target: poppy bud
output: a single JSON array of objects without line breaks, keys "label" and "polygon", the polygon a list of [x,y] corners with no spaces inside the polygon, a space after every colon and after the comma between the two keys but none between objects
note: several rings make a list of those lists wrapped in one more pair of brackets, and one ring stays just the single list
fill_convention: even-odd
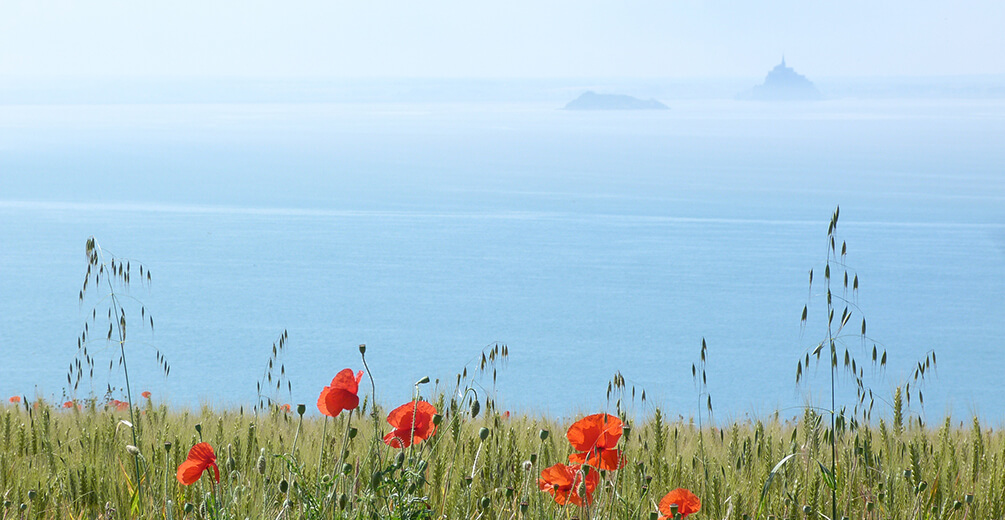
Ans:
[{"label": "poppy bud", "polygon": [[353,427],[350,427],[348,431],[348,437],[351,439],[355,438],[358,432],[357,428]]},{"label": "poppy bud", "polygon": [[873,502],[869,501],[868,503],[867,501],[865,505],[867,513],[868,512],[872,512],[874,510],[874,506],[875,507]]},{"label": "poppy bud", "polygon": [[29,490],[27,494],[29,501],[34,501],[36,496],[37,496],[37,492],[34,490]]},{"label": "poppy bud", "polygon": [[470,409],[471,415],[472,418],[478,417],[477,416],[480,410],[480,403],[477,399],[472,401]]},{"label": "poppy bud", "polygon": [[805,505],[802,509],[804,514],[809,515],[811,512],[812,514],[812,509],[809,505]]},{"label": "poppy bud", "polygon": [[489,435],[490,431],[487,427],[482,427],[479,431],[479,437],[481,441],[485,441]]},{"label": "poppy bud", "polygon": [[364,344],[360,344],[359,347],[359,351],[361,355],[365,355],[366,349],[366,345]]},{"label": "poppy bud", "polygon": [[197,433],[201,435],[202,431],[202,427],[201,423],[197,423],[195,426],[195,431],[196,429]]},{"label": "poppy bud", "polygon": [[419,462],[418,468],[418,472],[423,474],[426,470],[428,466],[428,462],[424,460],[423,460]]},{"label": "poppy bud", "polygon": [[184,512],[188,514],[191,514],[194,510],[194,505],[191,503],[186,503],[183,507]]},{"label": "poppy bud", "polygon": [[404,452],[399,452],[396,457],[395,460],[395,465],[400,468],[403,464],[405,459],[405,455]]},{"label": "poppy bud", "polygon": [[530,456],[529,461],[527,461],[531,464],[535,464],[537,459],[537,455],[536,453],[532,453]]},{"label": "poppy bud", "polygon": [[425,384],[430,382],[430,378],[427,376],[425,376],[419,380],[416,384],[416,386],[418,385]]},{"label": "poppy bud", "polygon": [[26,510],[27,509],[27,505],[25,503],[21,503],[19,506],[19,510],[22,512]]},{"label": "poppy bud", "polygon": [[903,475],[905,479],[910,479],[912,475],[912,471],[909,469],[907,469],[903,471]]},{"label": "poppy bud", "polygon": [[260,475],[264,475],[266,470],[266,466],[265,449],[261,448],[260,456],[257,461],[256,468]]},{"label": "poppy bud", "polygon": [[432,423],[437,426],[442,422],[442,415],[438,414],[434,414],[432,418]]},{"label": "poppy bud", "polygon": [[964,498],[965,503],[970,504],[972,504],[974,500],[974,495],[972,494],[966,494]]},{"label": "poppy bud", "polygon": [[353,468],[353,466],[349,463],[345,463],[342,468],[342,472],[344,475],[348,475],[352,472]]},{"label": "poppy bud", "polygon": [[629,436],[631,431],[631,427],[625,424],[622,428],[624,439],[625,437],[626,441]]},{"label": "poppy bud", "polygon": [[539,438],[543,441],[547,439],[549,435],[549,431],[544,429],[543,429],[539,431]]},{"label": "poppy bud", "polygon": [[919,492],[923,492],[926,490],[927,486],[927,482],[923,481],[919,484],[918,489]]},{"label": "poppy bud", "polygon": [[346,508],[348,502],[348,498],[346,494],[342,493],[340,495],[338,499],[339,508],[343,510]]},{"label": "poppy bud", "polygon": [[487,496],[483,496],[480,502],[481,509],[486,509],[490,506],[491,502],[490,498]]},{"label": "poppy bud", "polygon": [[289,485],[288,481],[286,479],[282,479],[279,484],[279,491],[284,494],[288,491]]},{"label": "poppy bud", "polygon": [[164,445],[165,451],[169,453],[171,449],[172,445],[172,443],[168,441],[169,442],[165,442]]},{"label": "poppy bud", "polygon": [[650,512],[649,519],[650,520],[658,520],[659,516],[660,515],[656,512]]},{"label": "poppy bud", "polygon": [[377,471],[372,474],[370,483],[372,489],[377,489],[381,482],[382,476],[381,471]]},{"label": "poppy bud", "polygon": [[136,446],[132,445],[126,445],[126,448],[127,452],[128,452],[134,456],[138,456],[140,455],[140,451]]},{"label": "poppy bud", "polygon": [[877,496],[878,500],[882,501],[884,500],[886,495],[885,492],[879,492]]},{"label": "poppy bud", "polygon": [[955,500],[952,507],[953,507],[954,510],[958,510],[962,508],[963,504],[959,501],[957,500]]}]

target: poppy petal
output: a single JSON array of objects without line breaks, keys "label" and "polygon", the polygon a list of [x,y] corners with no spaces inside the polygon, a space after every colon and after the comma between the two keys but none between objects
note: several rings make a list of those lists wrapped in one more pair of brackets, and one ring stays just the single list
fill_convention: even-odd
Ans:
[{"label": "poppy petal", "polygon": [[659,511],[665,515],[668,515],[663,518],[669,518],[671,514],[670,506],[674,504],[678,505],[678,512],[683,518],[693,513],[699,512],[701,508],[701,502],[692,492],[684,488],[678,488],[667,493],[659,503]]},{"label": "poppy petal", "polygon": [[177,480],[182,484],[187,486],[197,482],[201,476],[204,469],[200,465],[198,462],[190,460],[186,460],[178,467],[177,474]]},{"label": "poppy petal", "polygon": [[333,387],[325,396],[325,408],[329,411],[331,416],[337,416],[343,410],[353,410],[357,408],[359,404],[359,399],[356,394],[339,388]]},{"label": "poppy petal", "polygon": [[[352,370],[348,368],[346,368],[337,373],[333,379],[330,386],[334,389],[341,389],[349,392],[355,394],[358,392],[358,379],[354,376]],[[360,376],[363,374],[360,371]]]},{"label": "poppy petal", "polygon": [[330,386],[324,387],[319,396],[317,403],[318,410],[324,415],[333,416],[330,412],[327,406],[327,396],[332,390]]},{"label": "poppy petal", "polygon": [[411,444],[408,439],[408,430],[403,431],[396,429],[383,437],[383,442],[389,446],[396,449],[407,448]]}]

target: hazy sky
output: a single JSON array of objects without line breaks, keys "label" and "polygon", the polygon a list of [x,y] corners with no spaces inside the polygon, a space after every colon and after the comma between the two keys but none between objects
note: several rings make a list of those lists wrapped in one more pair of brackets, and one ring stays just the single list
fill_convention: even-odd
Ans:
[{"label": "hazy sky", "polygon": [[331,77],[718,77],[762,76],[785,53],[791,66],[812,77],[859,75],[1005,74],[1005,0],[611,0],[516,0],[496,1],[450,0],[301,0],[283,1],[229,0],[0,0],[0,76],[176,76]]}]

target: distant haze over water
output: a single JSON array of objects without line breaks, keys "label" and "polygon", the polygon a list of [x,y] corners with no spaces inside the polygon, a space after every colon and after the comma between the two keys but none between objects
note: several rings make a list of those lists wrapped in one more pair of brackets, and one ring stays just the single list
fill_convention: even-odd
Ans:
[{"label": "distant haze over water", "polygon": [[[274,341],[285,328],[290,336],[286,363],[295,402],[313,405],[320,390],[341,367],[362,368],[356,346],[365,342],[382,404],[407,400],[412,383],[426,375],[449,382],[491,342],[506,343],[512,353],[496,384],[501,408],[561,415],[604,408],[607,383],[616,370],[669,414],[694,415],[698,404],[690,370],[703,336],[709,343],[708,384],[717,416],[796,414],[806,399],[821,403],[826,370],[809,371],[810,387],[794,385],[796,362],[823,337],[822,275],[808,291],[808,269],[822,273],[827,221],[836,204],[841,204],[840,236],[848,241],[848,263],[862,281],[856,301],[868,320],[869,334],[890,352],[888,373],[869,379],[877,396],[886,399],[930,348],[938,351],[938,375],[925,382],[925,417],[981,415],[999,424],[1005,418],[1002,343],[1005,332],[1005,101],[999,99],[836,99],[780,106],[721,99],[661,98],[671,111],[582,113],[557,110],[580,91],[521,101],[301,103],[48,104],[0,104],[0,353],[5,359],[0,394],[60,398],[86,310],[76,303],[84,272],[84,240],[92,234],[113,253],[142,262],[153,271],[153,286],[130,291],[156,319],[155,335],[134,330],[129,352],[135,387],[177,404],[252,404]],[[106,375],[112,349],[96,344],[95,393],[121,380],[118,370]],[[157,375],[151,341],[173,365],[170,379]],[[847,346],[864,362],[871,346],[852,336]],[[802,332],[798,317],[808,300],[811,320]],[[649,98],[653,92],[621,88],[617,92]],[[826,96],[827,82],[812,78]]]}]

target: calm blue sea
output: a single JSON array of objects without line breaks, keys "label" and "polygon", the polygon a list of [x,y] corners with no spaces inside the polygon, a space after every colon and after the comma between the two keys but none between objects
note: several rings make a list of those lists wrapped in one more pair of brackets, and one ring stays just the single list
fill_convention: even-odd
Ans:
[{"label": "calm blue sea", "polygon": [[[911,408],[930,420],[978,414],[1000,425],[1005,415],[1005,100],[846,100],[779,106],[693,99],[661,112],[565,112],[550,104],[475,103],[98,105],[0,105],[0,394],[62,399],[77,339],[92,307],[106,308],[95,290],[80,306],[77,297],[85,271],[84,242],[92,234],[107,251],[149,267],[154,283],[127,292],[155,318],[154,334],[132,325],[127,351],[134,389],[178,405],[252,405],[277,336],[290,331],[284,363],[293,391],[279,400],[313,405],[321,388],[343,367],[362,368],[356,345],[365,342],[380,401],[390,407],[408,399],[414,382],[427,375],[447,385],[467,365],[471,374],[483,348],[498,341],[509,346],[509,361],[481,383],[503,409],[560,416],[608,408],[607,383],[618,370],[637,392],[634,408],[644,414],[657,405],[672,415],[694,416],[699,401],[691,373],[703,337],[708,343],[708,388],[717,418],[797,414],[803,402],[822,403],[826,370],[808,372],[809,385],[795,385],[796,362],[824,336],[823,275],[828,217],[841,204],[839,234],[848,244],[847,265],[860,279],[853,333],[866,315],[870,341],[851,334],[844,342],[866,367],[879,413],[886,413],[892,390],[932,348],[939,367],[924,383],[924,407],[912,399]],[[118,352],[97,339],[90,348],[98,361],[93,382],[80,385],[78,396],[121,384],[120,370],[107,368]],[[889,352],[889,367],[881,374],[867,362],[874,341]],[[172,368],[168,379],[157,371],[154,348],[162,350]],[[811,320],[801,328],[800,313],[808,302]]]}]

